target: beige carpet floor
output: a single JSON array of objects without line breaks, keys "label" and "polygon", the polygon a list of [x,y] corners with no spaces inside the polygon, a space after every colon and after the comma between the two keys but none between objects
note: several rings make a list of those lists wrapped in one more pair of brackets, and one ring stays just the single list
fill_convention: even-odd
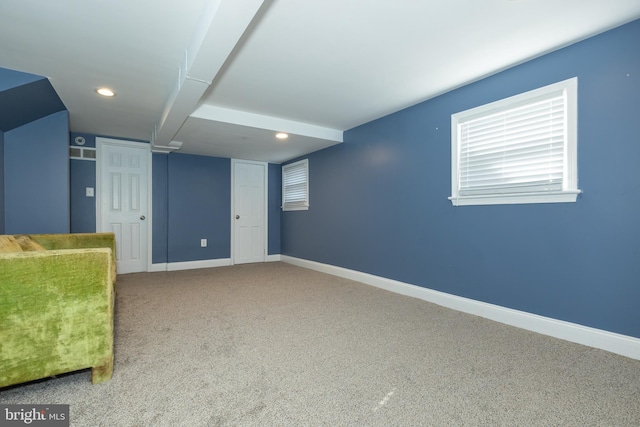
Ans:
[{"label": "beige carpet floor", "polygon": [[118,277],[115,371],[111,382],[91,386],[89,370],[1,390],[0,403],[70,404],[72,426],[485,426],[640,426],[640,361],[536,334],[354,282],[282,263],[267,263],[187,271],[122,275]]}]

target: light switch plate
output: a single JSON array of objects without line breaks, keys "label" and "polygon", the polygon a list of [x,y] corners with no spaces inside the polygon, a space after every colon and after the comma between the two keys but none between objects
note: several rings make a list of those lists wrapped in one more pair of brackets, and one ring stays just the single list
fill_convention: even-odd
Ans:
[{"label": "light switch plate", "polygon": [[94,188],[92,187],[86,187],[86,197],[94,197]]}]

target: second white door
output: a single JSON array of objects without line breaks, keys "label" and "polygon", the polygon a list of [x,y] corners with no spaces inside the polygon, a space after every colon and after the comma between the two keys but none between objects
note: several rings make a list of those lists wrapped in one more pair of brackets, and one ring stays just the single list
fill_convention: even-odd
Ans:
[{"label": "second white door", "polygon": [[264,262],[266,258],[267,228],[267,164],[263,163],[233,160],[232,165],[233,189],[232,222],[233,226],[233,255],[235,264],[259,262]]}]

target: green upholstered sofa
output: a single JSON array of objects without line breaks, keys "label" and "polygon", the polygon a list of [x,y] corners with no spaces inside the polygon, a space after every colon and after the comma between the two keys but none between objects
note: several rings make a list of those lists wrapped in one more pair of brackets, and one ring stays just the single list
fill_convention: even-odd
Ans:
[{"label": "green upholstered sofa", "polygon": [[0,387],[26,382],[68,372],[91,368],[91,383],[105,382],[111,378],[113,367],[113,337],[115,285],[115,237],[113,233],[78,234],[0,235]]}]

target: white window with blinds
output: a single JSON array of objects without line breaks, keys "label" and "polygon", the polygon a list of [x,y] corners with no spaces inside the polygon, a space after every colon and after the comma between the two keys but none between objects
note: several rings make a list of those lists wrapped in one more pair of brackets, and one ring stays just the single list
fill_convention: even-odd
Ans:
[{"label": "white window with blinds", "polygon": [[577,187],[577,77],[452,115],[452,195],[449,199],[456,205],[575,202],[580,191]]},{"label": "white window with blinds", "polygon": [[303,210],[308,210],[309,206],[309,187],[308,158],[297,162],[282,166],[282,207],[283,211]]}]

